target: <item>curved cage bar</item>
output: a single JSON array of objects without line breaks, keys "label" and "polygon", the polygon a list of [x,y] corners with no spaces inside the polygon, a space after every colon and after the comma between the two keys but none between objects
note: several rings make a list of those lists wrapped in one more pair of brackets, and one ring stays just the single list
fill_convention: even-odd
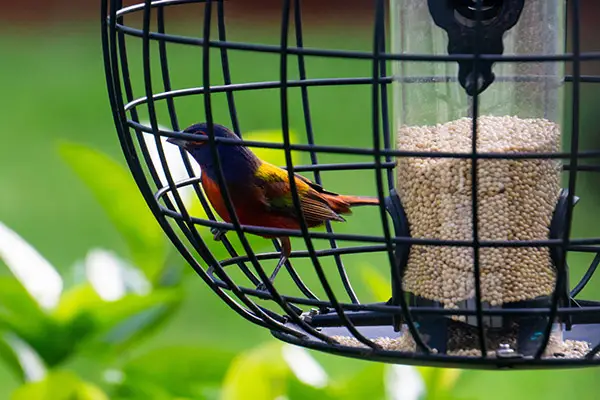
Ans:
[{"label": "curved cage bar", "polygon": [[[240,316],[269,330],[282,341],[335,354],[383,362],[473,368],[541,368],[600,365],[600,302],[579,297],[600,264],[600,231],[581,238],[573,234],[572,221],[577,204],[591,201],[577,192],[578,175],[600,173],[600,149],[580,149],[580,85],[600,82],[600,77],[581,75],[581,62],[600,59],[600,53],[581,52],[579,1],[503,0],[454,1],[374,0],[368,50],[307,47],[301,0],[281,1],[281,22],[272,35],[276,43],[234,42],[227,16],[228,2],[203,0],[148,0],[126,7],[121,0],[102,0],[102,39],[108,94],[121,147],[136,183],[166,235],[201,279]],[[225,149],[241,148],[277,153],[289,193],[287,207],[294,210],[294,227],[245,224],[249,214],[240,208]],[[378,199],[378,205],[359,209],[344,225],[325,220],[322,230],[314,230],[303,198],[307,177],[315,191],[326,194],[349,175],[366,180],[372,191],[358,194]],[[317,91],[326,88],[356,91],[368,100],[356,132],[335,132],[336,141],[326,140],[315,121]],[[276,142],[247,137],[248,93],[258,99],[276,96],[281,133]],[[325,78],[311,71],[315,58],[362,63],[364,76],[339,76],[333,68]],[[386,283],[388,301],[381,302],[368,295],[363,270],[359,256],[373,261]],[[250,54],[272,70],[269,80],[239,81],[239,53]],[[211,167],[200,167],[190,152],[170,144],[191,142],[205,149]],[[571,52],[565,52],[566,10],[572,15]],[[177,14],[195,17],[187,30],[169,18]],[[203,136],[185,128],[205,120]],[[223,137],[218,124],[227,126],[236,135]],[[572,126],[562,126],[564,114],[572,114]],[[291,238],[294,247],[284,259],[288,246],[282,238]],[[566,108],[563,93],[571,91],[571,102]],[[566,261],[583,269],[581,274],[573,272]],[[529,125],[547,127],[542,136]],[[529,192],[527,178],[536,182]],[[293,136],[292,126],[303,135]],[[580,350],[570,355],[569,346]]]}]

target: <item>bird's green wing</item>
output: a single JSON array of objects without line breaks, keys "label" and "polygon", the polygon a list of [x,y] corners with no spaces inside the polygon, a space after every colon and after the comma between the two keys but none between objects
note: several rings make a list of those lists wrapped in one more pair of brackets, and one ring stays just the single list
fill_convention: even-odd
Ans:
[{"label": "bird's green wing", "polygon": [[[271,164],[263,163],[257,170],[255,174],[256,185],[261,188],[264,197],[263,201],[269,211],[295,218],[299,218],[294,205],[289,180],[288,172]],[[344,219],[332,210],[327,200],[320,195],[318,190],[313,187],[312,182],[302,177],[295,180],[302,210],[306,220],[309,225],[318,224],[328,220],[344,221]],[[326,192],[321,188],[321,193]]]}]

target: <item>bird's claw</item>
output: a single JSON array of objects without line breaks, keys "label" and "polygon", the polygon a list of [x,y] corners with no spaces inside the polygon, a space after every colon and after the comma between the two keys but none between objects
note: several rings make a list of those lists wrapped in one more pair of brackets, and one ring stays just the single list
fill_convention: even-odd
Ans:
[{"label": "bird's claw", "polygon": [[266,292],[268,291],[265,284],[263,283],[261,283],[257,285],[256,288],[257,291]]},{"label": "bird's claw", "polygon": [[226,232],[227,231],[222,230],[218,228],[211,228],[210,231],[213,235],[213,239],[216,241],[221,241]]}]

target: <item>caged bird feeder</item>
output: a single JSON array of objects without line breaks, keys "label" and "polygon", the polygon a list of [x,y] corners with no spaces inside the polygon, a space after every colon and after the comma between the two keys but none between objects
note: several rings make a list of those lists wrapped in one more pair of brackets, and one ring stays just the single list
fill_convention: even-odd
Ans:
[{"label": "caged bird feeder", "polygon": [[[581,174],[600,174],[600,150],[580,150],[580,85],[600,81],[597,77],[581,75],[581,61],[600,59],[600,54],[580,52],[580,2],[576,0],[373,0],[372,51],[309,48],[303,46],[302,1],[281,0],[280,43],[271,45],[227,40],[227,1],[159,0],[124,6],[122,0],[102,0],[102,35],[108,91],[114,120],[128,165],[146,201],[170,240],[200,277],[230,307],[247,320],[270,330],[275,337],[293,344],[335,354],[383,362],[469,368],[555,368],[600,364],[600,302],[578,298],[600,262],[600,231],[593,237],[574,237],[571,224],[576,203],[576,182]],[[232,146],[231,140],[213,137],[214,123],[229,124],[249,148],[274,148],[286,153],[284,169],[301,173],[320,184],[322,174],[369,170],[380,201],[377,232],[339,233],[328,223],[325,230],[310,230],[298,209],[300,229],[278,229],[221,222],[211,211],[190,158],[180,152],[190,178],[176,182],[170,174],[161,138],[192,139],[182,131],[175,100],[198,97],[209,128],[208,146]],[[311,90],[319,86],[369,87],[371,108],[361,118],[371,121],[369,148],[319,144],[311,118]],[[245,141],[236,96],[253,90],[257,99],[268,90],[279,92],[283,143]],[[382,303],[360,301],[348,256],[380,253],[388,271],[390,300]],[[290,286],[281,277],[270,283],[268,267],[279,257],[279,243],[273,240],[274,252],[256,252],[249,238],[254,234],[294,237],[307,248],[293,251],[283,270]],[[239,82],[231,71],[233,52],[252,52],[276,65],[280,73],[268,82]],[[197,69],[199,87],[174,87],[170,46],[192,48],[203,58]],[[324,58],[370,63],[366,76],[312,78],[307,59]],[[191,3],[203,9],[197,36],[169,33],[166,14]],[[306,144],[290,143],[289,113],[292,95],[300,94]],[[177,189],[192,187],[206,214],[196,217],[186,207]],[[214,97],[224,93],[230,121],[214,120]],[[572,13],[572,52],[566,53],[566,11]],[[318,161],[328,153],[349,157],[347,163],[325,164]],[[293,165],[292,151],[310,154],[310,165]],[[154,138],[160,158],[158,164],[151,159],[145,138]],[[567,258],[576,253],[576,260],[594,260],[569,272]],[[228,208],[234,210],[222,177],[218,181]],[[369,157],[370,162],[351,162],[353,154]],[[565,127],[563,114],[571,113],[573,122]],[[141,45],[142,64],[132,61]],[[302,280],[309,270],[317,277],[312,280]],[[217,232],[220,240],[214,241],[207,231]],[[569,91],[572,95],[567,107],[564,98]],[[298,78],[287,75],[297,67]],[[134,90],[134,80],[144,83]],[[573,75],[564,73],[569,64]]]}]

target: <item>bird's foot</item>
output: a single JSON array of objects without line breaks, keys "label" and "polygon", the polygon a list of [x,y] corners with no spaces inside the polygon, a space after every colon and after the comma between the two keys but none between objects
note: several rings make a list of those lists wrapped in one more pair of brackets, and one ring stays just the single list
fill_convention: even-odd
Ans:
[{"label": "bird's foot", "polygon": [[213,239],[216,241],[221,241],[223,237],[226,233],[226,231],[218,228],[211,228],[210,231],[213,235]]},{"label": "bird's foot", "polygon": [[257,291],[266,292],[268,292],[266,285],[263,283],[261,283],[257,285],[256,288]]}]

